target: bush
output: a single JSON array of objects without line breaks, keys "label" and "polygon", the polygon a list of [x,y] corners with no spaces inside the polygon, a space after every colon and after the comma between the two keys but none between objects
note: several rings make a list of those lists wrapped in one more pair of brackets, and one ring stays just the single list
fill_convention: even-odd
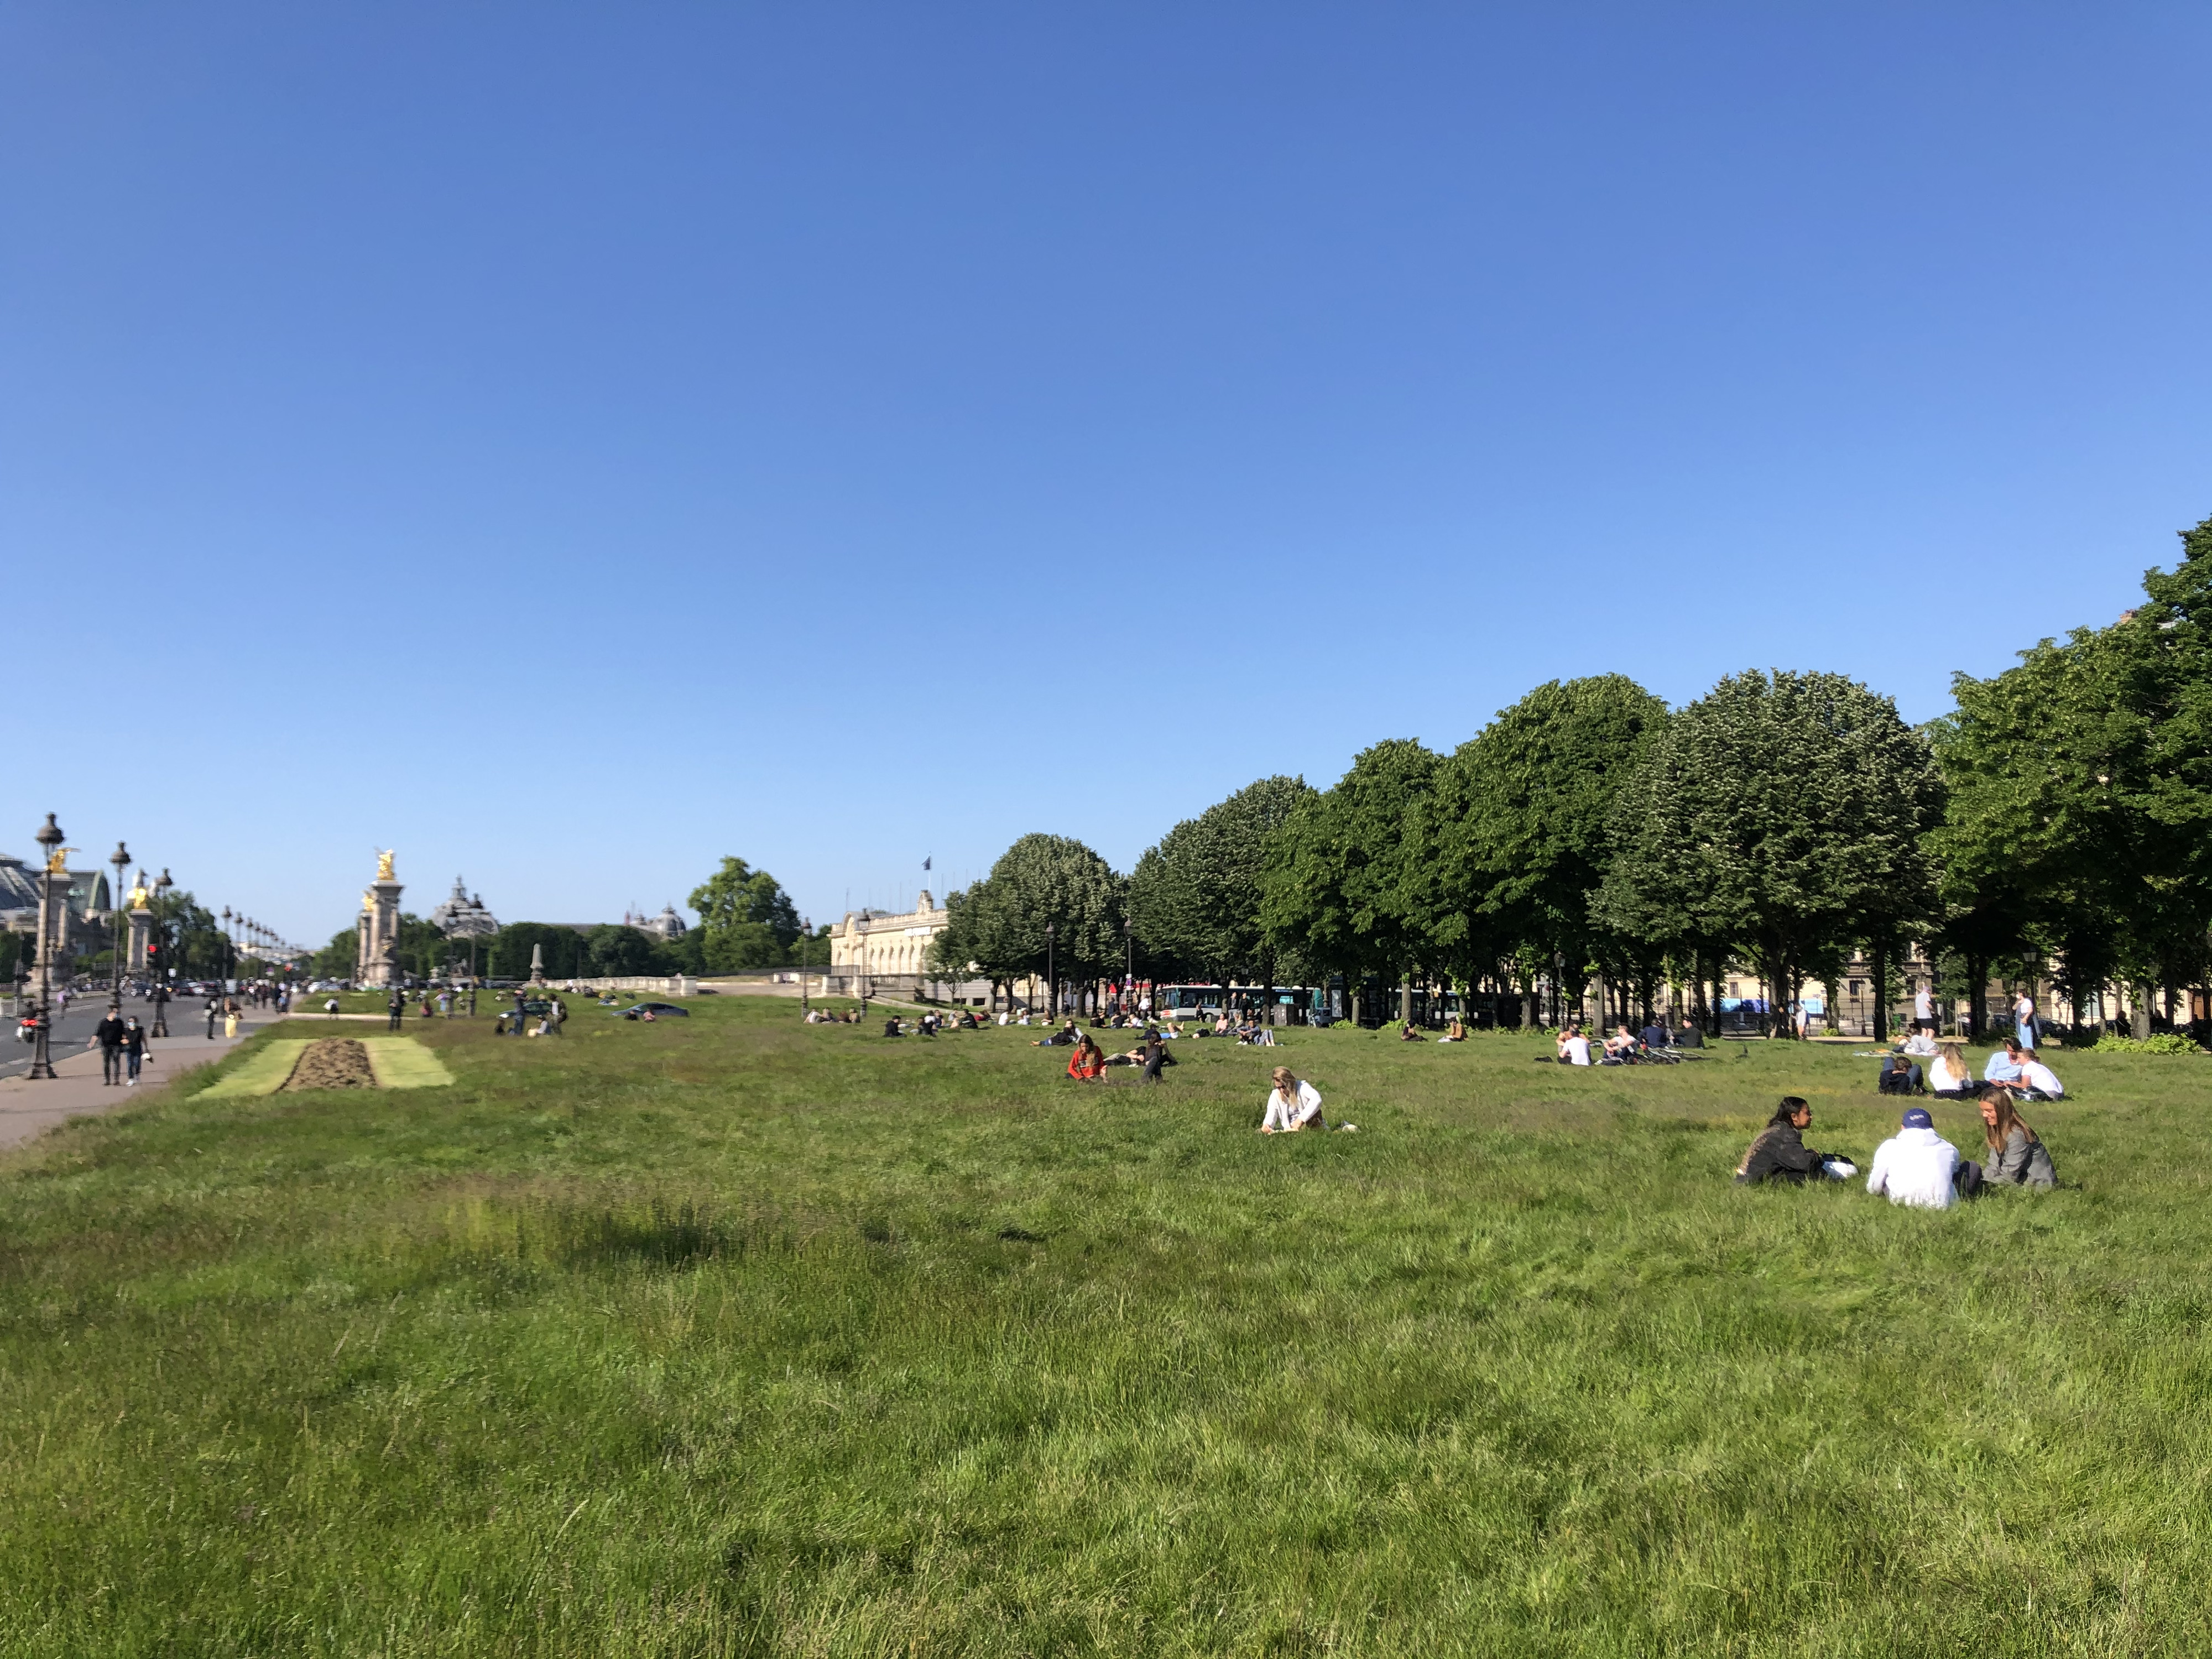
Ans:
[{"label": "bush", "polygon": [[2111,1033],[2104,1034],[2093,1046],[2093,1051],[2113,1053],[2142,1053],[2167,1054],[2192,1054],[2202,1052],[2190,1038],[2179,1032],[2157,1033],[2141,1040]]}]

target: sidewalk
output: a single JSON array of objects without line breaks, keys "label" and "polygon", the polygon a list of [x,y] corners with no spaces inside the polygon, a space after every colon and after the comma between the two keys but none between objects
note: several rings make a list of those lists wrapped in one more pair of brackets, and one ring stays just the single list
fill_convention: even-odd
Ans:
[{"label": "sidewalk", "polygon": [[102,1084],[100,1051],[76,1044],[54,1053],[56,1079],[35,1080],[21,1078],[0,1079],[0,1148],[15,1146],[70,1119],[139,1103],[158,1094],[173,1074],[220,1056],[280,1017],[267,1011],[258,1011],[242,1022],[240,1038],[204,1037],[204,1026],[185,1028],[190,1034],[158,1040],[137,1088]]}]

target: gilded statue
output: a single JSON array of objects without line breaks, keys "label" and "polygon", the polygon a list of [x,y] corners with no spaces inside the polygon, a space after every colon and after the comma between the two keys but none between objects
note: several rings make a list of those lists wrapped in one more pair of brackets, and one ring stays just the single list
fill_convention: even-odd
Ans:
[{"label": "gilded statue", "polygon": [[380,881],[394,880],[394,860],[396,849],[379,852],[378,858],[377,879]]},{"label": "gilded statue", "polygon": [[79,849],[64,847],[57,847],[50,857],[46,868],[48,873],[57,875],[67,875],[67,855]]},{"label": "gilded statue", "polygon": [[145,884],[142,872],[140,878],[129,893],[130,908],[135,911],[144,911],[149,908],[149,890]]},{"label": "gilded statue", "polygon": [[363,890],[362,911],[366,915],[373,915],[376,907],[376,899],[373,890]]}]

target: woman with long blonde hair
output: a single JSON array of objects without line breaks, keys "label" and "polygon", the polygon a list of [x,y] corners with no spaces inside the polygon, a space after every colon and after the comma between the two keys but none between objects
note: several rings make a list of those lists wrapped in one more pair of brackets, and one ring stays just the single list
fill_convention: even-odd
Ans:
[{"label": "woman with long blonde hair", "polygon": [[1945,1039],[1937,1045],[1937,1051],[1928,1069],[1927,1080],[1931,1094],[1942,1098],[1965,1098],[1975,1091],[1972,1074],[1966,1060],[1963,1042],[1957,1039]]},{"label": "woman with long blonde hair", "polygon": [[1328,1125],[1322,1115],[1322,1097],[1311,1084],[1297,1079],[1286,1066],[1277,1066],[1273,1073],[1273,1086],[1267,1097],[1261,1133],[1298,1132],[1310,1127],[1327,1130]]}]

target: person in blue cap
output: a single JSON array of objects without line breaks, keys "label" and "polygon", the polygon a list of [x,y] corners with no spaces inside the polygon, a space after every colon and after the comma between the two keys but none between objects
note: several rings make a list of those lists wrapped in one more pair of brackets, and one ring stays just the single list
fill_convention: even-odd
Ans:
[{"label": "person in blue cap", "polygon": [[1887,1196],[1893,1203],[1916,1207],[1949,1208],[1961,1198],[1972,1197],[1982,1183],[1981,1165],[1960,1158],[1957,1149],[1936,1133],[1928,1109],[1916,1106],[1904,1112],[1899,1133],[1884,1142],[1876,1149],[1868,1181],[1869,1193]]}]

